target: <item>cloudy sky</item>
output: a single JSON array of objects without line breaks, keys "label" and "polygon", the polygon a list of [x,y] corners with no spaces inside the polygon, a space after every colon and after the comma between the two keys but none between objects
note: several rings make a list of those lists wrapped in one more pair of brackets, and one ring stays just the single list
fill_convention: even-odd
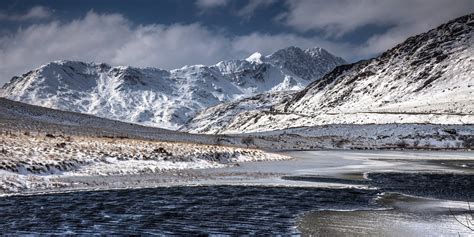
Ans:
[{"label": "cloudy sky", "polygon": [[126,1],[106,0],[51,0],[47,1],[1,0],[0,5],[0,85],[8,81],[12,76],[21,74],[51,61],[63,59],[91,62],[104,62],[114,65],[129,65],[141,67],[155,67],[170,69],[192,64],[213,64],[225,59],[244,58],[256,51],[266,54],[287,46],[297,46],[302,48],[321,47],[349,61],[355,61],[375,56],[412,35],[421,33],[457,17],[474,12],[474,1],[470,0],[267,0],[145,0]]}]

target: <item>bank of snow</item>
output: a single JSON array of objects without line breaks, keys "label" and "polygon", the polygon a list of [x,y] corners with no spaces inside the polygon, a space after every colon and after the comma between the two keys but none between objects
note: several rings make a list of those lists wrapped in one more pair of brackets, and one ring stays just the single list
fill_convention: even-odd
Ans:
[{"label": "bank of snow", "polygon": [[180,143],[149,141],[134,139],[124,139],[70,136],[39,135],[2,133],[0,148],[0,191],[7,192],[18,192],[24,190],[30,190],[60,188],[71,184],[53,182],[54,178],[61,176],[97,176],[120,175],[133,175],[151,173],[157,173],[172,170],[215,168],[235,165],[241,162],[246,162],[287,159],[287,157],[275,154],[267,153],[259,150],[212,145],[201,145],[189,143]]}]

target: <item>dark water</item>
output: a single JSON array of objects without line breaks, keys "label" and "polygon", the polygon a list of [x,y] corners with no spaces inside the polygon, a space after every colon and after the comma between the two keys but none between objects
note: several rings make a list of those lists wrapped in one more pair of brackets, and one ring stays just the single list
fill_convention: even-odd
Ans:
[{"label": "dark water", "polygon": [[[348,210],[357,209],[369,209],[382,207],[374,201],[382,191],[453,200],[468,201],[474,199],[474,175],[470,174],[434,173],[375,172],[367,174],[367,180],[353,180],[316,176],[288,176],[283,178],[290,182],[294,180],[316,182],[325,182],[367,185],[377,189],[369,190],[347,188],[341,189],[298,187],[230,186],[210,186],[168,187],[126,190],[95,191],[27,196],[0,197],[0,233],[17,234],[81,234],[88,235],[93,233],[108,234],[169,234],[184,235],[223,234],[235,235],[250,234],[262,235],[277,234],[293,234],[298,232],[295,227],[298,215],[312,211],[328,209]],[[369,224],[378,220],[377,214],[361,212]],[[399,217],[404,220],[405,216],[395,213],[394,217],[390,216],[387,220],[397,222]],[[353,229],[359,221],[355,215],[356,222],[345,227],[348,231]],[[329,220],[334,217],[338,213],[330,215]],[[338,225],[337,230],[346,230]],[[320,219],[309,224],[320,223]]]},{"label": "dark water", "polygon": [[211,234],[230,234],[234,235],[249,234],[287,234],[296,233],[295,225],[296,217],[304,212],[321,209],[346,209],[376,207],[372,200],[377,196],[378,191],[371,190],[274,187],[223,186],[200,186],[196,187],[169,187],[146,189],[82,192],[44,195],[4,197],[0,198],[0,230],[4,233],[24,234],[28,233],[59,234],[71,233],[80,234],[100,233],[105,234],[169,234],[188,235]]},{"label": "dark water", "polygon": [[387,192],[394,192],[418,196],[442,199],[462,201],[474,201],[474,174],[434,173],[368,173],[368,177],[370,185]]},{"label": "dark water", "polygon": [[462,201],[474,201],[474,174],[444,173],[421,172],[419,173],[397,172],[375,172],[367,174],[367,179],[361,180],[351,180],[339,178],[326,177],[306,175],[307,176],[286,176],[282,179],[300,181],[337,183],[352,185],[366,185],[380,190],[380,192],[394,192],[424,197]]}]

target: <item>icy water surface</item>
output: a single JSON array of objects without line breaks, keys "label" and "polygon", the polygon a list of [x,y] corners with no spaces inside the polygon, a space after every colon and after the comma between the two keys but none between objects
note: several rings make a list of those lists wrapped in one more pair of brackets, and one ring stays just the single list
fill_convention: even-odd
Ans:
[{"label": "icy water surface", "polygon": [[[456,236],[472,236],[474,233],[457,223],[453,216],[448,213],[414,213],[402,210],[380,210],[376,211],[364,210],[359,211],[324,211],[312,213],[306,216],[300,223],[300,228],[306,235],[315,236],[324,236],[353,237],[358,236],[411,237]],[[463,220],[464,215],[458,215],[459,220]]]},{"label": "icy water surface", "polygon": [[0,219],[0,228],[4,233],[83,234],[93,233],[110,234],[178,234],[182,235],[193,234],[287,234],[296,233],[295,224],[297,215],[312,210],[333,208],[342,209],[365,208],[376,205],[370,202],[377,196],[377,191],[371,190],[275,187],[217,186],[196,186],[194,187],[169,187],[146,189],[85,192],[43,195],[6,197],[0,198],[0,209],[2,213]]},{"label": "icy water surface", "polygon": [[[237,167],[192,171],[192,174],[206,179],[193,181],[192,185],[177,182],[166,187],[127,190],[91,191],[37,195],[0,197],[0,232],[12,234],[140,234],[211,235],[230,234],[234,235],[251,234],[263,235],[280,234],[284,235],[301,233],[328,236],[360,235],[365,236],[397,236],[403,228],[403,236],[418,236],[422,233],[429,236],[468,234],[456,223],[450,212],[452,207],[462,217],[466,212],[466,201],[474,201],[474,152],[401,152],[319,151],[289,153],[297,159],[288,161],[244,163]],[[121,179],[130,179],[126,175]]]}]

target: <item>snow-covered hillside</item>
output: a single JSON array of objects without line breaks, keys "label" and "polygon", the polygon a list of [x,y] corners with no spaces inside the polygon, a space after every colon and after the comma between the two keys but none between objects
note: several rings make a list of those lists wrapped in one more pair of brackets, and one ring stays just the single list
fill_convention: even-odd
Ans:
[{"label": "snow-covered hillside", "polygon": [[230,166],[243,162],[250,162],[268,160],[288,159],[289,157],[268,153],[260,150],[246,148],[242,138],[219,135],[191,134],[111,120],[88,115],[51,109],[22,103],[0,98],[0,193],[49,188],[70,187],[75,186],[77,182],[62,182],[50,181],[60,176],[121,175],[156,174],[168,170],[211,168]]},{"label": "snow-covered hillside", "polygon": [[252,96],[258,93],[300,89],[319,78],[338,65],[345,63],[343,59],[332,55],[323,49],[317,48],[304,50],[294,47],[290,47],[278,51],[268,56],[263,56],[257,53],[244,60],[234,60],[224,61],[212,66],[196,65],[168,71],[154,68],[112,67],[106,64],[99,64],[68,61],[55,61],[13,79],[3,86],[1,96],[18,101],[61,110],[85,113],[107,118],[165,128],[177,129],[202,109],[221,103]]},{"label": "snow-covered hillside", "polygon": [[[338,67],[319,80],[315,81],[303,90],[292,95],[291,97],[276,103],[273,107],[260,110],[252,110],[258,105],[248,106],[249,110],[236,110],[220,112],[226,116],[226,126],[207,127],[204,132],[238,133],[275,130],[293,127],[332,124],[374,124],[407,123],[458,124],[474,124],[474,13],[454,20],[430,31],[410,38],[376,58]],[[213,113],[208,113],[208,118],[200,117],[186,126],[193,132],[201,132],[194,123],[202,124],[204,120],[214,121],[223,119]],[[240,108],[239,104],[247,101],[233,102],[232,108]],[[221,109],[227,107],[220,104]],[[206,111],[211,111],[215,108],[210,108]],[[234,114],[233,118],[227,115]]]},{"label": "snow-covered hillside", "polygon": [[52,109],[0,98],[0,133],[10,134],[13,133],[19,135],[26,133],[33,135],[44,136],[47,134],[52,134],[59,137],[74,136],[110,138],[122,139],[149,140],[164,142],[191,143],[195,144],[218,145],[225,145],[243,147],[249,146],[242,142],[242,138],[238,136],[200,134],[193,134],[171,130],[153,127],[149,127],[137,124],[124,122],[102,118],[91,115]]},{"label": "snow-covered hillside", "polygon": [[295,91],[281,91],[277,92],[264,93],[251,97],[242,99],[237,101],[224,103],[211,107],[200,112],[190,121],[180,129],[184,131],[191,131],[197,133],[219,133],[221,129],[230,126],[237,115],[241,113],[252,111],[259,112],[264,111],[268,111],[275,105],[291,98]]}]

